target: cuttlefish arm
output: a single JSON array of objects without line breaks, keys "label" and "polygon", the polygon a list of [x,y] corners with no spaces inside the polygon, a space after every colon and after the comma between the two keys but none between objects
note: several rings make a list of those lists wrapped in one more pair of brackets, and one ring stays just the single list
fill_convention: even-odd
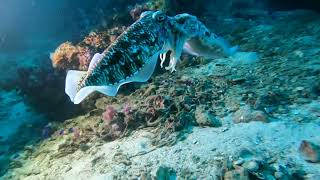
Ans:
[{"label": "cuttlefish arm", "polygon": [[[171,72],[176,71],[175,67],[180,58],[183,50],[190,54],[197,56],[204,56],[210,58],[214,58],[215,47],[217,45],[223,49],[224,53],[228,56],[232,56],[238,50],[238,46],[231,47],[231,46],[226,40],[221,37],[219,37],[213,33],[210,33],[209,29],[200,21],[196,17],[189,14],[183,13],[185,14],[179,14],[170,19],[169,24],[171,34],[168,32],[166,45],[164,49],[171,51],[170,57],[170,61],[169,66],[165,68]],[[161,53],[160,57],[161,61],[161,68],[166,58],[166,53]]]},{"label": "cuttlefish arm", "polygon": [[176,64],[180,61],[181,54],[182,56],[183,47],[185,43],[186,42],[185,37],[182,37],[180,38],[176,41],[175,46],[176,47],[172,48],[172,53],[171,51],[170,57],[169,66],[164,69],[169,70],[172,72],[176,71],[175,66],[176,68]]},{"label": "cuttlefish arm", "polygon": [[[226,56],[231,56],[235,54],[238,50],[240,46],[234,46],[232,47],[224,38],[215,36],[216,35],[212,35],[212,37],[200,37],[202,38],[196,37],[192,38],[186,41],[186,38],[182,38],[178,40],[177,41],[174,48],[172,48],[172,51],[170,55],[170,59],[169,66],[164,69],[169,70],[172,72],[176,71],[175,67],[178,62],[179,62],[181,55],[183,51],[192,55],[197,56],[203,56],[207,58],[214,58],[215,56],[215,47],[218,46],[222,48]],[[166,58],[166,53],[162,53],[160,56],[161,62],[160,64],[163,68],[163,64]]]},{"label": "cuttlefish arm", "polygon": [[160,65],[162,69],[163,67],[163,63],[165,62],[167,51],[165,52],[160,54],[160,61],[161,59]]},{"label": "cuttlefish arm", "polygon": [[186,40],[188,37],[182,34],[176,35],[177,38],[170,38],[162,50],[162,51],[160,54],[160,61],[161,59],[160,65],[162,69],[163,67],[163,63],[165,62],[168,52],[169,50],[170,52],[170,58],[169,64],[165,69],[170,71],[172,72],[176,71],[175,67],[179,61],[183,51],[183,47],[186,42]]},{"label": "cuttlefish arm", "polygon": [[185,43],[183,49],[186,53],[196,56],[203,56],[207,58],[211,58],[215,57],[215,47],[218,46],[223,49],[224,54],[227,56],[231,56],[235,54],[238,50],[240,46],[234,46],[232,47],[224,38],[216,36],[217,35],[212,35],[209,37],[196,37],[192,38]]}]

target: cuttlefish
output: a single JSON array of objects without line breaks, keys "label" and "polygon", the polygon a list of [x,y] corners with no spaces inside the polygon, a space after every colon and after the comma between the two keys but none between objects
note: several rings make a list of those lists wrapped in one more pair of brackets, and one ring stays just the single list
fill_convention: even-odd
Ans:
[{"label": "cuttlefish", "polygon": [[224,39],[209,31],[203,23],[199,21],[196,17],[189,14],[181,14],[171,17],[160,11],[153,12],[148,11],[141,14],[140,18],[130,26],[105,50],[101,53],[96,53],[91,60],[88,71],[82,71],[70,70],[67,74],[65,88],[66,93],[74,104],[78,104],[86,98],[90,94],[95,91],[102,93],[108,96],[115,96],[121,85],[132,82],[146,82],[154,72],[159,56],[161,61],[160,65],[162,68],[169,50],[170,52],[169,65],[165,68],[172,72],[176,71],[176,65],[179,61],[181,55],[183,51],[198,56],[203,56],[210,57],[213,45],[217,45],[221,47],[227,55],[233,55],[236,51],[238,46],[231,47]]}]

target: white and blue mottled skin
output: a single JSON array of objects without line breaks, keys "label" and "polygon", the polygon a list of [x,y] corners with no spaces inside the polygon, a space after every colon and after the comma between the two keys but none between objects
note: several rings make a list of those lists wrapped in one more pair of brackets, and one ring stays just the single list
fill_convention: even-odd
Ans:
[{"label": "white and blue mottled skin", "polygon": [[209,31],[196,17],[188,14],[180,14],[173,17],[170,17],[160,11],[153,12],[148,11],[141,14],[143,15],[122,34],[102,53],[95,54],[91,61],[87,72],[71,70],[67,72],[65,91],[74,104],[78,104],[94,91],[97,91],[109,96],[115,96],[121,85],[132,82],[146,82],[151,76],[154,71],[159,55],[161,60],[161,67],[163,67],[167,52],[171,50],[169,66],[165,68],[172,72],[176,70],[175,67],[180,58],[183,50],[194,55],[200,56],[206,54],[201,50],[216,44],[222,47],[227,55],[231,55],[236,51],[237,47],[232,47],[225,41]]}]

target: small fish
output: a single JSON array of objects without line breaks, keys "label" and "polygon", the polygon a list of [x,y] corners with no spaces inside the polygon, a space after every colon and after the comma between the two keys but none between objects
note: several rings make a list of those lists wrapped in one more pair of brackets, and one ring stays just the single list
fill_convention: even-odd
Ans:
[{"label": "small fish", "polygon": [[50,131],[52,131],[51,126],[52,125],[47,125],[43,128],[42,133],[42,138],[45,139],[49,138],[52,132]]},{"label": "small fish", "polygon": [[[102,53],[95,54],[91,61],[87,72],[71,70],[67,72],[65,91],[74,104],[78,104],[90,94],[95,91],[102,93],[109,96],[115,96],[121,85],[132,82],[146,82],[151,76],[154,71],[159,55],[161,60],[161,68],[166,58],[167,51],[171,51],[169,66],[165,68],[172,72],[176,70],[175,67],[180,58],[185,45],[191,38],[199,39],[207,45],[214,43],[219,44],[219,42],[213,42],[215,35],[208,30],[196,17],[188,14],[180,14],[173,17],[168,16],[160,11],[153,12],[148,11],[141,14],[140,18],[134,23],[122,34]],[[220,44],[224,49],[224,43]],[[192,48],[188,49],[194,53]],[[201,55],[202,51],[196,54]],[[191,48],[193,44],[189,43]],[[230,47],[226,45],[225,47]]]},{"label": "small fish", "polygon": [[5,35],[0,35],[0,46],[4,44],[6,40],[6,35],[4,34]]},{"label": "small fish", "polygon": [[68,133],[73,133],[74,132],[74,128],[69,128],[68,131]]},{"label": "small fish", "polygon": [[63,136],[64,134],[64,129],[62,129],[59,131],[59,135]]},{"label": "small fish", "polygon": [[7,154],[5,153],[7,152],[1,151],[0,152],[0,156]]}]

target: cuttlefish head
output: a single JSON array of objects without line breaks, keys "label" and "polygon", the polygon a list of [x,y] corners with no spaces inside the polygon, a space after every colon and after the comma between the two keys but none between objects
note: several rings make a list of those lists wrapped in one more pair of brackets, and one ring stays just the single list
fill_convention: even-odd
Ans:
[{"label": "cuttlefish head", "polygon": [[202,22],[197,19],[197,17],[186,13],[182,13],[184,14],[179,14],[173,17],[174,24],[174,28],[178,30],[180,32],[184,34],[187,38],[187,39],[192,38],[207,38],[215,34],[211,33],[210,32]]},{"label": "cuttlefish head", "polygon": [[179,14],[173,17],[175,23],[174,29],[183,34],[184,39],[186,42],[184,45],[184,49],[187,53],[198,56],[201,55],[209,58],[214,57],[214,53],[216,45],[222,48],[225,54],[228,56],[235,54],[238,50],[238,46],[233,47],[223,38],[218,36],[212,32],[200,21],[196,17],[186,13],[182,14]]},{"label": "cuttlefish head", "polygon": [[149,31],[157,37],[158,41],[162,42],[166,42],[169,40],[167,39],[172,39],[171,34],[172,33],[170,33],[173,28],[172,21],[172,17],[169,16],[164,13],[165,12],[159,11],[144,11],[140,16],[140,20],[144,19],[148,19],[149,20],[145,21],[144,22],[148,28],[145,29],[148,31]]},{"label": "cuttlefish head", "polygon": [[146,16],[151,16],[154,21],[158,23],[163,23],[169,20],[167,19],[169,18],[171,18],[164,13],[165,12],[159,11],[144,11],[146,12],[142,12],[140,16],[140,19]]}]

